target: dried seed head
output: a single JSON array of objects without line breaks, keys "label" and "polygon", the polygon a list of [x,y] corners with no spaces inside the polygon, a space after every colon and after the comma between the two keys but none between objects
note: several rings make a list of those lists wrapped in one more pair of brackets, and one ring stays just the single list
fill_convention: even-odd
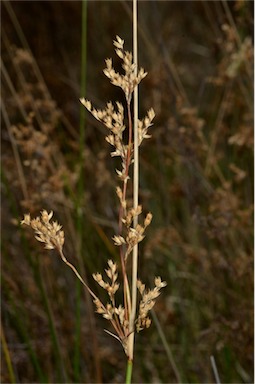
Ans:
[{"label": "dried seed head", "polygon": [[48,224],[53,215],[53,211],[52,210],[49,214],[46,210],[43,210],[41,213],[41,217],[42,221],[46,224]]},{"label": "dried seed head", "polygon": [[152,218],[152,213],[149,212],[146,216],[145,220],[144,221],[144,225],[145,229],[151,222]]},{"label": "dried seed head", "polygon": [[144,139],[149,138],[152,136],[147,134],[148,130],[148,129],[152,124],[152,120],[154,119],[155,115],[155,113],[153,109],[152,108],[147,112],[147,116],[142,120],[138,120],[138,138],[139,146],[143,140]]},{"label": "dried seed head", "polygon": [[92,106],[90,101],[85,99],[86,98],[80,98],[80,101],[86,108],[87,109],[90,111],[92,110]]},{"label": "dried seed head", "polygon": [[145,288],[145,284],[144,284],[139,280],[137,280],[137,286],[139,291],[141,295],[143,295]]},{"label": "dried seed head", "polygon": [[117,34],[116,39],[116,41],[113,41],[114,46],[119,49],[122,50],[123,50],[124,42],[123,38],[122,40]]},{"label": "dried seed head", "polygon": [[30,226],[31,220],[30,214],[24,214],[24,218],[21,222],[21,225],[25,224],[26,225]]},{"label": "dried seed head", "polygon": [[161,277],[155,277],[154,283],[155,281],[155,286],[160,289],[161,288],[165,287],[167,284],[165,281],[162,281]]},{"label": "dried seed head", "polygon": [[94,300],[94,303],[96,307],[96,312],[100,314],[106,313],[105,312],[105,308],[100,300],[98,298]]},{"label": "dried seed head", "polygon": [[45,209],[41,213],[41,217],[37,217],[31,221],[30,214],[24,214],[24,218],[21,222],[21,224],[25,224],[30,226],[35,232],[35,238],[40,242],[45,243],[45,249],[56,249],[61,252],[63,247],[65,238],[64,237],[64,231],[61,230],[62,226],[55,221],[51,222],[50,221],[53,215],[53,210],[49,214]]},{"label": "dried seed head", "polygon": [[113,240],[115,245],[120,246],[126,243],[125,239],[121,236],[114,235]]},{"label": "dried seed head", "polygon": [[147,328],[150,326],[151,322],[150,318],[148,317],[148,313],[153,307],[157,298],[160,294],[160,289],[166,286],[168,284],[164,281],[162,281],[160,277],[155,277],[155,285],[154,289],[146,291],[145,289],[145,285],[139,280],[138,279],[137,286],[139,291],[142,297],[142,298],[139,305],[139,310],[138,317],[136,321],[136,326],[137,332],[141,331],[142,329]]}]

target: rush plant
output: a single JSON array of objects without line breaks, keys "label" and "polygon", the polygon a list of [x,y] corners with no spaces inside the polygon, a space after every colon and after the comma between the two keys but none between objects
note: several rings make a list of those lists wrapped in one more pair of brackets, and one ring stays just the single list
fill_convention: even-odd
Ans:
[{"label": "rush plant", "polygon": [[[138,70],[131,52],[124,50],[124,41],[118,35],[113,43],[118,57],[122,62],[123,73],[117,73],[113,67],[112,59],[106,59],[106,66],[104,73],[114,86],[120,87],[124,93],[126,106],[118,101],[114,104],[109,101],[104,109],[97,109],[93,107],[90,101],[83,98],[79,100],[93,116],[107,128],[106,141],[114,148],[110,156],[120,158],[120,167],[116,170],[118,181],[116,188],[116,193],[118,200],[118,232],[113,235],[113,242],[119,250],[119,261],[108,260],[108,266],[105,270],[105,276],[99,272],[93,273],[93,278],[108,295],[108,302],[101,300],[87,284],[72,263],[68,261],[63,249],[65,239],[65,235],[61,225],[57,222],[52,220],[53,212],[42,211],[40,216],[33,219],[26,213],[21,223],[29,226],[34,230],[36,239],[45,244],[46,249],[55,249],[65,264],[72,269],[79,280],[86,288],[92,297],[96,308],[96,312],[100,314],[111,323],[112,329],[106,331],[121,343],[127,358],[127,368],[126,383],[131,382],[134,351],[134,334],[150,326],[151,322],[149,313],[154,306],[162,288],[166,286],[166,282],[159,277],[154,278],[154,288],[149,289],[137,278],[138,250],[138,244],[144,239],[146,228],[151,224],[152,216],[150,212],[146,214],[143,220],[137,220],[142,214],[142,206],[138,204],[138,179],[136,174],[133,192],[130,187],[132,179],[131,172],[132,164],[137,170],[138,148],[144,140],[150,137],[148,130],[151,126],[155,114],[152,108],[148,111],[146,116],[141,120],[136,117],[136,112],[132,118],[131,107],[134,92],[147,74],[142,67]],[[118,290],[122,292],[123,297],[117,295]],[[128,263],[131,257],[133,263]],[[139,299],[136,298],[139,291]]]}]

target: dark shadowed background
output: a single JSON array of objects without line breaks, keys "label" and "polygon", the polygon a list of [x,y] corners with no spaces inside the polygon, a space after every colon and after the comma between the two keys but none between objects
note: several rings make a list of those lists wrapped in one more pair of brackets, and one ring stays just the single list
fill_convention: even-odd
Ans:
[{"label": "dark shadowed background", "polygon": [[[139,275],[148,286],[152,286],[154,277],[160,275],[168,284],[157,303],[155,310],[158,321],[137,336],[133,381],[139,383],[164,383],[177,382],[172,364],[174,360],[182,382],[199,383],[215,382],[210,356],[214,356],[221,383],[253,383],[253,99],[253,1],[138,1],[139,64],[149,73],[140,86],[140,118],[153,106],[156,113],[154,124],[150,129],[151,138],[142,145],[140,156],[140,199],[144,212],[153,212],[153,221],[140,248]],[[117,200],[115,194],[117,160],[111,158],[109,145],[105,140],[105,128],[86,114],[86,123],[81,126],[79,97],[86,96],[100,109],[108,101],[123,100],[120,90],[112,86],[103,73],[105,58],[113,57],[114,65],[119,66],[112,43],[117,34],[124,39],[126,49],[132,50],[132,1],[87,1],[87,18],[82,20],[82,1],[3,1],[1,5],[2,153],[2,360],[1,383],[60,383],[123,382],[125,375],[125,356],[118,342],[105,333],[108,323],[96,314],[89,298],[55,252],[43,250],[30,231],[20,227],[19,222],[27,211],[36,216],[43,209],[52,210],[65,231],[65,253],[98,292],[91,273],[104,270],[108,258],[118,258],[111,239],[116,230],[117,216]],[[81,68],[82,40],[82,22],[87,31],[85,68]],[[86,74],[86,95],[81,94],[81,70]]]}]

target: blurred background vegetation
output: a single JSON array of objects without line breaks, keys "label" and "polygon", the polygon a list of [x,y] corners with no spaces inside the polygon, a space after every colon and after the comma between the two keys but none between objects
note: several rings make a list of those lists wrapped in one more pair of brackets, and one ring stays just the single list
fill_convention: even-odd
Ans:
[{"label": "blurred background vegetation", "polygon": [[[157,319],[151,328],[138,335],[135,355],[134,382],[170,383],[176,381],[171,354],[174,360],[182,382],[199,383],[215,382],[210,357],[214,355],[221,383],[253,383],[253,1],[219,1],[139,1],[139,61],[148,73],[140,88],[140,118],[152,106],[156,113],[152,136],[141,149],[141,183],[140,198],[144,211],[153,213],[153,221],[140,248],[140,278],[149,285],[153,283],[154,276],[161,275],[168,285],[156,306]],[[104,269],[108,258],[117,258],[111,239],[116,230],[117,212],[115,162],[110,157],[105,128],[86,115],[86,124],[80,124],[81,115],[79,97],[86,96],[98,107],[103,107],[107,101],[122,100],[122,93],[110,84],[102,72],[105,58],[114,57],[112,41],[117,34],[125,39],[127,49],[132,50],[132,3],[128,1],[88,1],[82,10],[82,1],[3,1],[2,6],[2,53],[1,58],[2,94],[2,280],[2,360],[1,383],[25,383],[124,382],[125,358],[120,345],[102,330],[109,325],[95,314],[90,298],[54,252],[44,251],[29,232],[20,228],[19,222],[26,212],[36,215],[43,209],[52,210],[66,232],[65,253],[96,290],[90,274]],[[81,69],[82,23],[86,33],[84,65]],[[81,94],[81,73],[86,73],[86,95]]]}]

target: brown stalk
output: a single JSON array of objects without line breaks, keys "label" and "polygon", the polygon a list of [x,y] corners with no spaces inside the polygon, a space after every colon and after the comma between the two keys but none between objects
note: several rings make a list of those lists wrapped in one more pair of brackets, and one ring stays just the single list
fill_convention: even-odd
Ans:
[{"label": "brown stalk", "polygon": [[[130,165],[131,161],[132,136],[132,122],[130,106],[130,101],[127,100],[128,116],[129,131],[128,146],[126,158],[126,169],[125,178],[123,182],[122,196],[122,200],[125,201],[126,199],[126,195],[129,170]],[[120,256],[123,276],[124,284],[124,300],[125,318],[128,319],[131,308],[130,293],[129,285],[127,277],[126,268],[126,263],[124,259],[123,248],[123,244],[120,248]],[[119,213],[119,234],[121,235],[123,227],[123,222],[122,222],[124,210],[121,203]]]}]

